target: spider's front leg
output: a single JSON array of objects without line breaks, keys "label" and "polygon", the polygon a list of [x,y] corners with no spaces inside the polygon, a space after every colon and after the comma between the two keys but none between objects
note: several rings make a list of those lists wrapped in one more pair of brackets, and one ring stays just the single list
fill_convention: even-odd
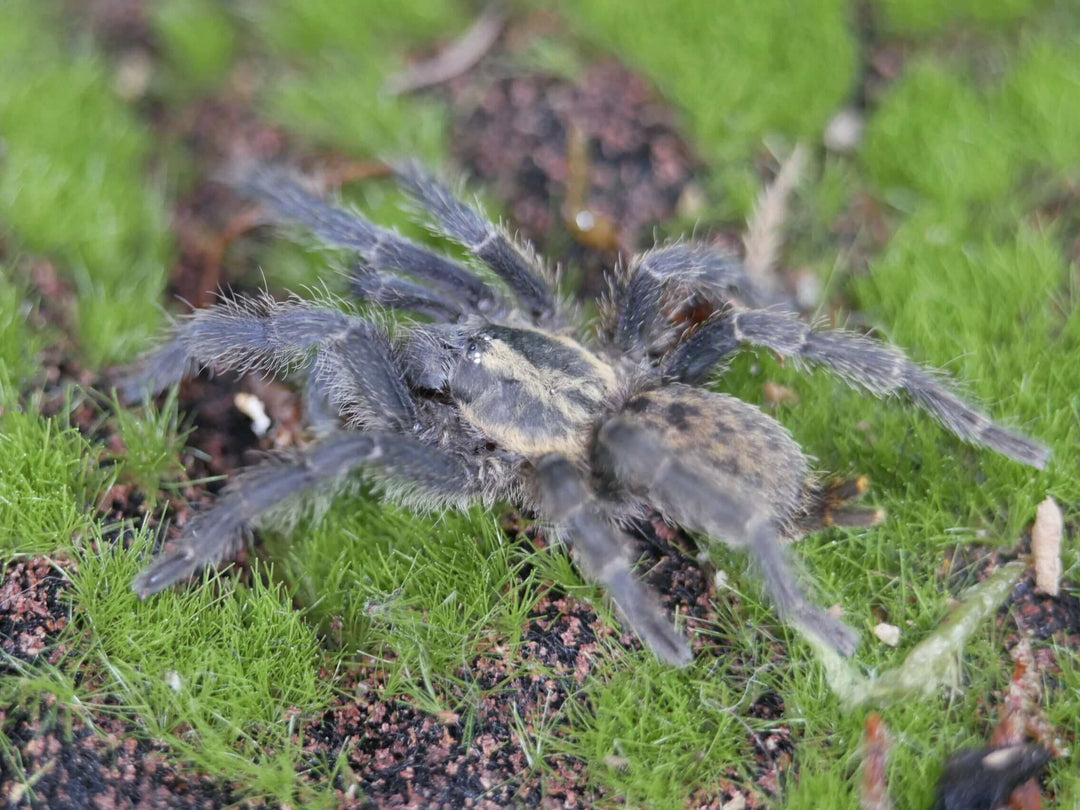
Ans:
[{"label": "spider's front leg", "polygon": [[[242,193],[261,203],[278,218],[305,226],[326,245],[358,251],[367,261],[372,269],[361,268],[352,274],[353,290],[361,299],[382,305],[395,306],[395,299],[428,307],[435,301],[442,310],[449,309],[468,314],[492,313],[502,305],[496,292],[466,267],[404,237],[392,230],[378,226],[359,214],[330,205],[306,191],[288,172],[263,165],[240,167],[234,172],[233,185]],[[403,272],[442,292],[442,294],[396,277],[398,272]]]},{"label": "spider's front leg", "polygon": [[968,442],[984,445],[1017,461],[1041,469],[1049,460],[1050,452],[1047,447],[1021,434],[1008,430],[965,401],[941,382],[941,375],[912,362],[898,349],[883,343],[841,331],[815,331],[807,324],[793,316],[767,310],[746,310],[726,313],[701,327],[670,355],[663,368],[668,380],[696,384],[702,382],[719,362],[739,350],[742,344],[768,348],[782,355],[824,366],[853,386],[860,387],[880,397],[904,393],[953,433]]},{"label": "spider's front leg", "polygon": [[667,617],[655,594],[635,578],[626,552],[630,541],[606,519],[569,460],[558,454],[550,454],[541,458],[535,467],[543,509],[556,522],[556,528],[577,552],[579,563],[587,575],[606,588],[628,625],[661,660],[676,666],[684,666],[692,660],[692,651]]},{"label": "spider's front leg", "polygon": [[263,517],[276,515],[325,489],[331,490],[357,468],[368,468],[377,478],[408,486],[414,499],[434,504],[459,505],[479,491],[478,473],[457,456],[421,442],[409,436],[382,431],[337,434],[305,450],[241,472],[212,508],[191,520],[174,549],[156,558],[134,581],[132,587],[143,599],[208,566],[234,555],[245,538]]},{"label": "spider's front leg", "polygon": [[442,233],[462,245],[483,262],[510,288],[519,302],[534,320],[546,320],[555,313],[555,298],[529,249],[519,249],[503,231],[474,208],[461,202],[448,187],[444,185],[414,162],[408,162],[398,168],[397,173],[407,191],[434,216]]},{"label": "spider's front leg", "polygon": [[435,289],[388,272],[376,270],[363,260],[355,264],[349,275],[350,286],[354,295],[360,300],[392,309],[409,311],[426,316],[437,322],[458,322],[466,314],[467,308],[450,296]]}]

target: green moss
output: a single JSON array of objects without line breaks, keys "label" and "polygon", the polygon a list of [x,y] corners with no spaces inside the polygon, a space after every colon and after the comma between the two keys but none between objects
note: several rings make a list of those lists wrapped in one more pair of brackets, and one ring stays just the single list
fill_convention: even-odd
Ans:
[{"label": "green moss", "polygon": [[954,69],[933,59],[916,60],[890,92],[871,120],[861,157],[868,173],[893,204],[906,210],[922,201],[931,201],[943,207],[985,202],[1008,195],[1026,168],[1069,173],[1080,163],[1080,90],[1080,40],[1065,39],[1075,47],[1039,40],[1027,44],[996,85],[979,92]]},{"label": "green moss", "polygon": [[1073,35],[1060,44],[1037,40],[1027,43],[996,101],[995,113],[1013,121],[1021,153],[1029,163],[1055,171],[1075,174],[1080,163],[1080,36]]},{"label": "green moss", "polygon": [[176,389],[171,389],[160,406],[153,403],[145,404],[139,413],[120,407],[114,395],[111,406],[117,432],[124,449],[117,460],[121,478],[134,483],[154,501],[164,480],[183,475],[183,467],[179,459],[186,438],[190,430],[181,428]]},{"label": "green moss", "polygon": [[323,653],[312,629],[292,606],[290,595],[282,586],[262,584],[265,572],[257,567],[252,585],[244,587],[230,578],[207,575],[201,586],[168,592],[142,603],[129,586],[154,544],[153,531],[138,529],[127,548],[96,536],[94,545],[80,552],[73,588],[77,628],[90,634],[83,652],[87,666],[105,676],[97,684],[95,704],[109,696],[122,713],[139,720],[148,735],[167,742],[178,755],[208,772],[239,780],[245,793],[281,802],[308,804],[317,797],[301,785],[295,764],[302,756],[292,735],[298,724],[319,715],[331,699],[332,684],[320,671],[335,666]]},{"label": "green moss", "polygon": [[91,473],[93,455],[87,442],[60,417],[49,419],[37,415],[38,402],[32,400],[26,409],[8,406],[0,416],[0,468],[5,472],[0,478],[0,555],[5,556],[12,552],[47,553],[69,546],[75,532],[85,529],[91,520],[86,514],[88,504],[101,481]]},{"label": "green moss", "polygon": [[390,97],[380,93],[380,82],[387,74],[379,69],[385,62],[372,55],[349,58],[328,56],[320,60],[316,69],[283,77],[273,89],[268,100],[268,111],[275,118],[318,142],[336,145],[358,155],[376,155],[387,153],[391,156],[413,155],[432,161],[444,152],[447,116],[441,106],[428,102]]},{"label": "green moss", "polygon": [[802,0],[796,2],[741,0],[719,4],[705,0],[682,1],[677,10],[664,3],[639,3],[632,10],[619,0],[587,0],[560,4],[565,14],[581,31],[629,63],[642,69],[682,111],[693,137],[708,159],[718,166],[746,160],[759,149],[764,135],[777,131],[789,137],[817,139],[829,118],[843,104],[855,79],[856,49],[850,25],[850,5],[839,0]]},{"label": "green moss", "polygon": [[232,63],[235,44],[235,30],[232,22],[220,4],[204,0],[155,0],[151,7],[154,30],[163,43],[171,68],[178,74],[177,78],[180,83],[196,87],[208,87],[224,78]]},{"label": "green moss", "polygon": [[932,61],[919,60],[905,69],[904,76],[894,85],[870,122],[861,155],[868,174],[895,206],[907,209],[912,204],[900,195],[912,192],[945,205],[987,201],[1005,193],[1015,178],[1018,167],[1012,159],[1013,132],[959,75]]},{"label": "green moss", "polygon": [[300,604],[309,606],[313,618],[328,634],[330,640],[352,652],[384,659],[383,650],[393,650],[391,691],[402,678],[415,684],[415,674],[420,673],[424,690],[434,697],[433,684],[455,682],[461,671],[483,649],[498,645],[515,647],[535,595],[532,575],[519,582],[526,554],[507,542],[492,517],[446,516],[437,522],[385,504],[369,495],[343,500],[322,523],[270,543],[268,551],[286,580],[294,584]]},{"label": "green moss", "polygon": [[1039,0],[951,0],[945,3],[934,0],[875,0],[874,5],[879,8],[887,28],[894,33],[923,34],[943,29],[959,22],[965,22],[989,26],[1008,24],[1019,20],[1028,15],[1041,4]]},{"label": "green moss", "polygon": [[442,106],[422,99],[393,97],[382,91],[387,78],[404,66],[403,55],[411,44],[423,43],[439,36],[452,36],[454,27],[465,24],[460,7],[448,2],[370,0],[361,5],[341,0],[319,0],[315,2],[277,0],[260,9],[255,18],[256,29],[286,67],[268,89],[265,102],[271,115],[296,131],[321,142],[342,147],[357,155],[415,155],[432,159],[443,154],[446,114]]},{"label": "green moss", "polygon": [[363,0],[362,4],[343,0],[269,0],[258,13],[256,24],[269,49],[278,56],[313,57],[331,52],[344,53],[355,49],[359,46],[384,47],[389,36],[400,44],[410,39],[415,42],[448,36],[454,27],[467,21],[465,10],[451,0]]},{"label": "green moss", "polygon": [[[739,764],[753,760],[752,744],[747,731],[766,732],[773,722],[744,719],[745,710],[760,695],[760,686],[741,691],[739,678],[730,665],[717,661],[695,664],[689,672],[674,673],[646,655],[623,657],[604,674],[598,672],[585,684],[584,693],[568,703],[568,717],[573,736],[572,754],[590,763],[590,772],[597,783],[632,806],[684,807],[695,788],[715,788]],[[565,740],[558,747],[567,748]]]},{"label": "green moss", "polygon": [[163,265],[169,255],[165,212],[160,191],[147,181],[150,136],[112,91],[105,64],[79,41],[62,46],[56,31],[57,23],[40,4],[15,0],[0,10],[0,41],[12,47],[0,50],[0,127],[5,143],[4,165],[0,177],[0,226],[12,232],[17,243],[30,251],[58,257],[78,286],[79,327],[84,350],[94,363],[122,355],[153,332],[158,322],[158,304],[164,284]]},{"label": "green moss", "polygon": [[20,388],[28,384],[37,372],[37,353],[43,346],[43,336],[33,333],[27,326],[27,320],[35,309],[34,303],[28,298],[26,288],[10,278],[14,268],[9,264],[0,266],[0,409],[15,406]]}]

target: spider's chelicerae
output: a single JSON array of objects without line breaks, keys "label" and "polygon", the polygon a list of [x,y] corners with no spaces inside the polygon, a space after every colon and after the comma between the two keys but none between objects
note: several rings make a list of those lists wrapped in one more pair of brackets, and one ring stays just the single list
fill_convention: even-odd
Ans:
[{"label": "spider's chelicerae", "polygon": [[[756,308],[770,301],[734,259],[705,246],[683,243],[656,248],[638,257],[614,278],[598,329],[586,331],[532,254],[413,163],[397,168],[400,180],[447,237],[460,243],[491,272],[482,274],[308,193],[289,173],[263,166],[245,169],[236,185],[278,218],[304,225],[326,244],[354,251],[361,257],[350,278],[360,301],[415,315],[382,324],[301,299],[240,298],[193,312],[180,321],[165,344],[142,359],[119,385],[126,399],[160,391],[200,368],[300,375],[304,380],[306,409],[322,437],[316,443],[240,474],[212,508],[190,521],[174,549],[157,557],[133,584],[143,598],[235,553],[249,530],[291,501],[316,498],[360,470],[395,500],[425,511],[507,500],[540,515],[574,549],[584,572],[606,588],[627,623],[660,658],[677,666],[689,662],[691,651],[652,593],[636,580],[624,530],[634,518],[653,510],[685,528],[747,550],[756,563],[773,604],[786,621],[848,655],[855,649],[857,634],[804,597],[783,548],[807,524],[807,510],[821,492],[798,445],[780,424],[749,403],[700,387],[717,368],[743,347],[763,347],[799,362],[824,367],[876,396],[904,394],[959,437],[1039,468],[1049,459],[1046,447],[998,425],[951,390],[939,375],[916,364],[888,345],[840,331],[818,331],[779,308]],[[703,299],[716,305],[716,314],[701,324],[675,316],[689,301]]]}]

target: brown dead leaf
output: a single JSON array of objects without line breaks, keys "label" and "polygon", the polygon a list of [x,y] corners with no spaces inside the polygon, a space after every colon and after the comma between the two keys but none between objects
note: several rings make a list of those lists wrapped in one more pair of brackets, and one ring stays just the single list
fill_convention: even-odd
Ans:
[{"label": "brown dead leaf", "polygon": [[892,810],[893,804],[888,792],[887,777],[888,754],[890,745],[886,727],[881,717],[876,712],[870,714],[866,719],[862,744],[862,757],[860,791],[860,810]]}]

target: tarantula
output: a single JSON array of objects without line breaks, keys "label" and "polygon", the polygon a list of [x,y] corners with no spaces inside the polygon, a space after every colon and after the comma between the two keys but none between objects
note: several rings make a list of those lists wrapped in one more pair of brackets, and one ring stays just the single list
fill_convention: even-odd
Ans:
[{"label": "tarantula", "polygon": [[[607,589],[627,625],[666,663],[685,665],[691,650],[651,592],[635,578],[625,530],[650,509],[684,528],[747,550],[755,560],[774,606],[786,621],[848,655],[854,651],[858,635],[805,597],[782,545],[805,525],[807,505],[821,492],[799,447],[783,426],[747,402],[700,387],[723,362],[744,347],[763,347],[801,363],[819,364],[878,397],[903,393],[959,437],[1041,469],[1049,458],[1046,447],[996,424],[948,388],[940,377],[886,344],[840,331],[817,331],[781,308],[750,308],[769,301],[736,259],[699,244],[677,243],[642,253],[613,278],[598,329],[586,332],[535,256],[412,162],[396,168],[398,178],[444,236],[459,243],[491,272],[482,274],[350,212],[325,203],[284,170],[258,165],[240,172],[234,184],[280,220],[301,224],[329,246],[355,251],[362,258],[351,272],[351,288],[360,301],[403,314],[383,323],[296,298],[281,302],[265,296],[225,301],[182,317],[166,342],[131,368],[117,387],[127,400],[161,391],[201,368],[303,376],[307,414],[323,433],[315,444],[241,473],[212,508],[190,521],[173,550],[160,554],[132,584],[143,598],[235,553],[249,531],[287,502],[322,495],[361,470],[392,499],[423,511],[506,500],[539,514],[574,551],[584,572]],[[718,306],[702,324],[674,317],[680,306],[704,297]]]}]

